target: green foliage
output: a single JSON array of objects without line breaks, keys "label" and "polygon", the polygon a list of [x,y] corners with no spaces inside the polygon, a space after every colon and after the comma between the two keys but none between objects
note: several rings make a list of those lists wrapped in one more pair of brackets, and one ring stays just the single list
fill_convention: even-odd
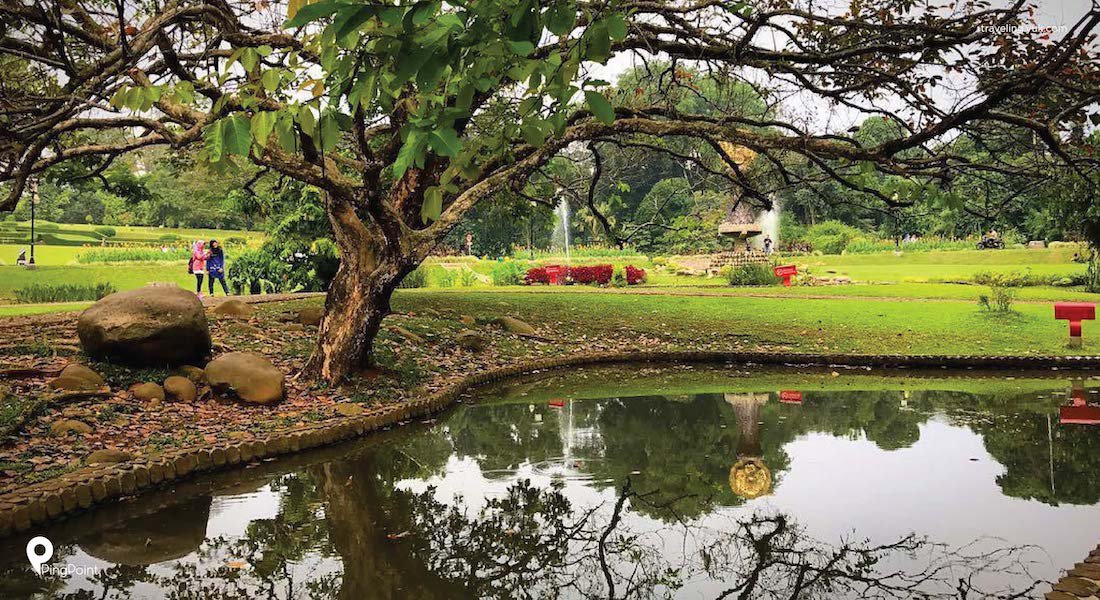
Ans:
[{"label": "green foliage", "polygon": [[625,267],[621,266],[616,266],[612,275],[611,284],[614,287],[626,287],[628,284],[627,278],[625,272]]},{"label": "green foliage", "polygon": [[806,240],[810,243],[814,251],[826,254],[841,254],[852,240],[860,236],[861,232],[856,228],[839,221],[827,221],[807,229],[805,236]]},{"label": "green foliage", "polygon": [[331,282],[339,265],[338,251],[334,243],[326,238],[321,238],[308,243],[296,238],[271,238],[258,248],[246,250],[230,261],[228,280],[237,293],[282,293],[306,291],[325,291]]},{"label": "green foliage", "polygon": [[433,278],[435,287],[448,288],[455,287],[458,276],[456,271],[454,270],[442,267],[433,268],[434,277]]},{"label": "green foliage", "polygon": [[510,260],[505,260],[493,264],[490,273],[493,286],[499,286],[518,285],[522,284],[526,269],[523,263]]},{"label": "green foliage", "polygon": [[989,295],[980,294],[978,304],[984,309],[991,312],[1005,314],[1013,312],[1012,305],[1015,300],[1015,291],[1011,288],[995,285],[991,286]]},{"label": "green foliage", "polygon": [[71,284],[34,284],[14,291],[15,300],[19,303],[36,303],[59,302],[88,301],[98,300],[117,291],[111,283],[98,283],[89,285]]},{"label": "green foliage", "polygon": [[94,229],[94,233],[104,239],[107,239],[116,237],[118,233],[114,227],[106,226],[101,226]]},{"label": "green foliage", "polygon": [[423,267],[418,267],[418,268],[407,274],[398,285],[399,288],[409,289],[416,288],[422,288],[427,287],[427,270]]},{"label": "green foliage", "polygon": [[1100,258],[1095,251],[1090,256],[1088,263],[1084,284],[1086,291],[1094,293],[1100,293]]},{"label": "green foliage", "polygon": [[158,247],[125,247],[123,248],[94,248],[82,251],[76,257],[78,263],[85,264],[123,262],[142,262],[186,260],[190,255],[190,250],[184,247],[170,247],[167,252]]},{"label": "green foliage", "polygon": [[732,266],[722,269],[721,276],[725,278],[731,286],[752,286],[773,285],[778,281],[768,264],[752,263],[736,267]]},{"label": "green foliage", "polygon": [[165,234],[158,237],[157,240],[158,241],[166,243],[170,243],[177,242],[181,239],[179,235],[175,234]]},{"label": "green foliage", "polygon": [[472,287],[477,281],[477,274],[472,270],[468,268],[459,269],[458,281],[462,287]]}]

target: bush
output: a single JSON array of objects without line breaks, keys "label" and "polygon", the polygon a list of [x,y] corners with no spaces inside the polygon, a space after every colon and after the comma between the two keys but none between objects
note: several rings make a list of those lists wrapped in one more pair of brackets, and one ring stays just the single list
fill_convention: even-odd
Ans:
[{"label": "bush", "polygon": [[14,290],[15,302],[22,303],[69,302],[74,301],[93,301],[98,300],[117,291],[111,283],[97,283],[95,284],[33,284],[25,288]]},{"label": "bush", "polygon": [[302,291],[326,291],[339,266],[339,257],[334,243],[324,237],[307,244],[300,240],[292,238],[271,238],[258,248],[246,250],[234,257],[229,257],[230,265],[227,278],[233,288],[239,293],[290,293]]},{"label": "bush", "polygon": [[115,228],[107,226],[101,226],[97,227],[93,230],[96,235],[103,239],[107,239],[112,238],[117,236],[117,231]]},{"label": "bush", "polygon": [[611,284],[614,287],[624,287],[628,285],[626,276],[625,269],[616,268],[613,274]]},{"label": "bush", "polygon": [[605,285],[610,283],[613,272],[613,267],[609,264],[602,264],[598,265],[571,267],[569,270],[569,274],[574,283],[585,284],[592,284]]},{"label": "bush", "polygon": [[227,245],[243,247],[247,245],[248,240],[246,238],[238,236],[232,236],[225,239],[225,242]]},{"label": "bush", "polygon": [[406,275],[398,284],[398,288],[408,289],[419,288],[423,288],[427,286],[427,272],[423,267],[419,267]]},{"label": "bush", "polygon": [[771,285],[775,284],[777,280],[772,271],[766,264],[754,263],[735,267],[726,267],[721,274],[731,286],[754,286]]},{"label": "bush", "polygon": [[1100,257],[1094,252],[1090,257],[1087,268],[1084,282],[1085,290],[1092,293],[1100,293]]},{"label": "bush", "polygon": [[490,274],[493,286],[519,285],[524,282],[524,273],[523,268],[519,262],[508,260],[496,263],[492,266]]},{"label": "bush", "polygon": [[171,248],[166,252],[159,248],[141,247],[125,247],[123,248],[93,248],[78,253],[76,257],[77,262],[82,264],[97,263],[169,261],[184,260],[190,256],[190,249],[177,247]]},{"label": "bush", "polygon": [[1000,286],[991,286],[990,290],[990,295],[980,295],[978,303],[984,309],[991,312],[1000,313],[1008,313],[1013,312],[1012,307],[1015,297],[1015,290]]},{"label": "bush", "polygon": [[158,237],[158,241],[168,243],[178,242],[181,239],[179,235],[170,233],[168,234],[164,234]]},{"label": "bush", "polygon": [[545,267],[536,267],[528,270],[524,277],[524,283],[528,285],[535,284],[549,284],[550,281],[549,276]]},{"label": "bush", "polygon": [[630,265],[625,266],[626,281],[628,285],[636,285],[645,282],[646,278],[646,274],[645,270]]},{"label": "bush", "polygon": [[435,285],[438,287],[447,288],[454,287],[458,277],[456,272],[450,269],[441,267],[435,270]]},{"label": "bush", "polygon": [[811,227],[806,232],[806,239],[815,251],[819,251],[826,254],[841,254],[845,249],[850,241],[861,236],[861,232],[856,228],[835,220],[831,220]]},{"label": "bush", "polygon": [[[974,284],[1002,287],[1057,286],[1072,285],[1087,285],[1089,275],[1076,275],[1068,277],[1055,274],[1041,275],[1029,271],[1024,273],[1016,272],[1004,273],[985,271],[976,272],[970,279]],[[1062,281],[1066,279],[1070,281]]]},{"label": "bush", "polygon": [[477,281],[477,275],[473,270],[466,268],[460,270],[458,276],[459,282],[462,287],[472,287]]}]

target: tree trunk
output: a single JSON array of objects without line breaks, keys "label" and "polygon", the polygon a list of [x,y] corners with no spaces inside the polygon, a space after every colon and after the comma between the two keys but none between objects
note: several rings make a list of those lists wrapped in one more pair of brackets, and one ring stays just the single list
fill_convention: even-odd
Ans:
[{"label": "tree trunk", "polygon": [[360,371],[373,366],[373,344],[384,318],[389,314],[391,297],[401,279],[416,266],[417,261],[404,257],[385,257],[377,261],[352,253],[344,253],[341,258],[341,264],[331,284],[326,298],[324,318],[321,323],[316,347],[305,369],[307,375],[338,384]]}]

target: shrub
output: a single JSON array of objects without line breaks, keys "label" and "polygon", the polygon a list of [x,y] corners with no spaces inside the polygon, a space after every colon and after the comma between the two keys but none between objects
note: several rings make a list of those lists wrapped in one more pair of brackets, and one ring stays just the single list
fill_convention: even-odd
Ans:
[{"label": "shrub", "polygon": [[97,263],[170,261],[185,260],[190,256],[190,249],[176,247],[170,248],[165,253],[161,248],[141,247],[125,247],[121,248],[92,248],[78,253],[76,257],[77,262],[82,264]]},{"label": "shrub", "polygon": [[528,270],[524,277],[524,283],[528,285],[535,284],[549,284],[550,281],[549,276],[545,267],[536,267]]},{"label": "shrub", "polygon": [[1089,259],[1084,282],[1085,290],[1089,292],[1096,293],[1100,292],[1100,257],[1094,252]]},{"label": "shrub", "polygon": [[117,291],[111,283],[97,283],[95,284],[33,284],[25,288],[18,289],[14,291],[16,302],[23,303],[66,302],[75,301],[91,301],[98,300]]},{"label": "shrub", "polygon": [[167,233],[169,234],[164,234],[158,237],[158,241],[168,243],[178,242],[181,239],[179,235],[171,233]]},{"label": "shrub", "polygon": [[427,272],[423,267],[419,267],[406,275],[398,284],[398,288],[408,289],[419,288],[423,288],[427,286]]},{"label": "shrub", "polygon": [[624,287],[628,285],[627,278],[625,273],[625,269],[616,268],[613,274],[611,284],[614,287]]},{"label": "shrub", "polygon": [[107,226],[101,226],[97,227],[93,230],[96,235],[103,239],[107,239],[112,238],[117,236],[117,231],[115,228]]},{"label": "shrub", "polygon": [[814,251],[818,251],[828,254],[839,254],[843,252],[850,241],[860,236],[861,232],[857,229],[840,221],[830,220],[809,228],[806,233],[806,239],[811,245]]},{"label": "shrub", "polygon": [[238,236],[232,236],[225,239],[225,244],[233,246],[238,246],[242,247],[247,246],[248,239]]},{"label": "shrub", "polygon": [[753,263],[735,267],[726,267],[721,274],[728,282],[732,286],[751,286],[772,285],[776,283],[776,279],[772,271],[767,265],[758,263]]},{"label": "shrub", "polygon": [[524,273],[523,268],[519,262],[508,260],[496,263],[492,266],[490,274],[493,286],[519,285],[524,282]]},{"label": "shrub", "polygon": [[602,264],[598,265],[571,267],[569,270],[569,274],[574,283],[585,284],[592,284],[605,285],[610,282],[613,272],[613,267],[609,264]]},{"label": "shrub", "polygon": [[990,295],[980,295],[978,303],[983,308],[988,311],[998,313],[1008,313],[1012,312],[1012,305],[1015,299],[1015,292],[1013,289],[1000,286],[991,286],[990,291]]},{"label": "shrub", "polygon": [[436,269],[435,283],[437,287],[449,288],[455,286],[457,279],[457,273],[451,269],[443,268]]},{"label": "shrub", "polygon": [[466,268],[460,270],[458,276],[459,282],[462,287],[472,287],[477,281],[477,275],[473,270]]},{"label": "shrub", "polygon": [[260,293],[314,291],[326,291],[335,274],[339,263],[338,251],[330,239],[320,238],[308,244],[299,238],[270,238],[258,248],[246,250],[235,256],[229,256],[230,265],[227,279],[238,293]]},{"label": "shrub", "polygon": [[[1062,280],[1067,277],[1055,274],[1043,275],[1032,273],[1030,270],[1024,273],[1016,272],[1005,273],[982,271],[975,273],[971,278],[972,282],[981,285],[1004,287],[1052,286],[1063,284]],[[1087,285],[1088,275],[1082,276],[1069,276],[1069,285]]]},{"label": "shrub", "polygon": [[628,285],[636,285],[645,282],[646,278],[646,274],[645,270],[630,265],[625,266],[626,281]]}]

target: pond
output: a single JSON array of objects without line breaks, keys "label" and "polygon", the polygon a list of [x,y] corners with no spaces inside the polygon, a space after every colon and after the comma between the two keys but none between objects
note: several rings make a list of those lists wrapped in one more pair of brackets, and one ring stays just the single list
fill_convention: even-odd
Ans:
[{"label": "pond", "polygon": [[1100,380],[1074,373],[949,376],[949,372],[618,366],[541,373],[479,390],[437,419],[349,443],[215,474],[87,513],[32,533],[50,538],[55,550],[42,577],[31,571],[23,551],[29,534],[4,541],[0,597],[189,598],[786,598],[1037,597],[1100,542],[1100,428],[1092,398],[1100,389]]}]

